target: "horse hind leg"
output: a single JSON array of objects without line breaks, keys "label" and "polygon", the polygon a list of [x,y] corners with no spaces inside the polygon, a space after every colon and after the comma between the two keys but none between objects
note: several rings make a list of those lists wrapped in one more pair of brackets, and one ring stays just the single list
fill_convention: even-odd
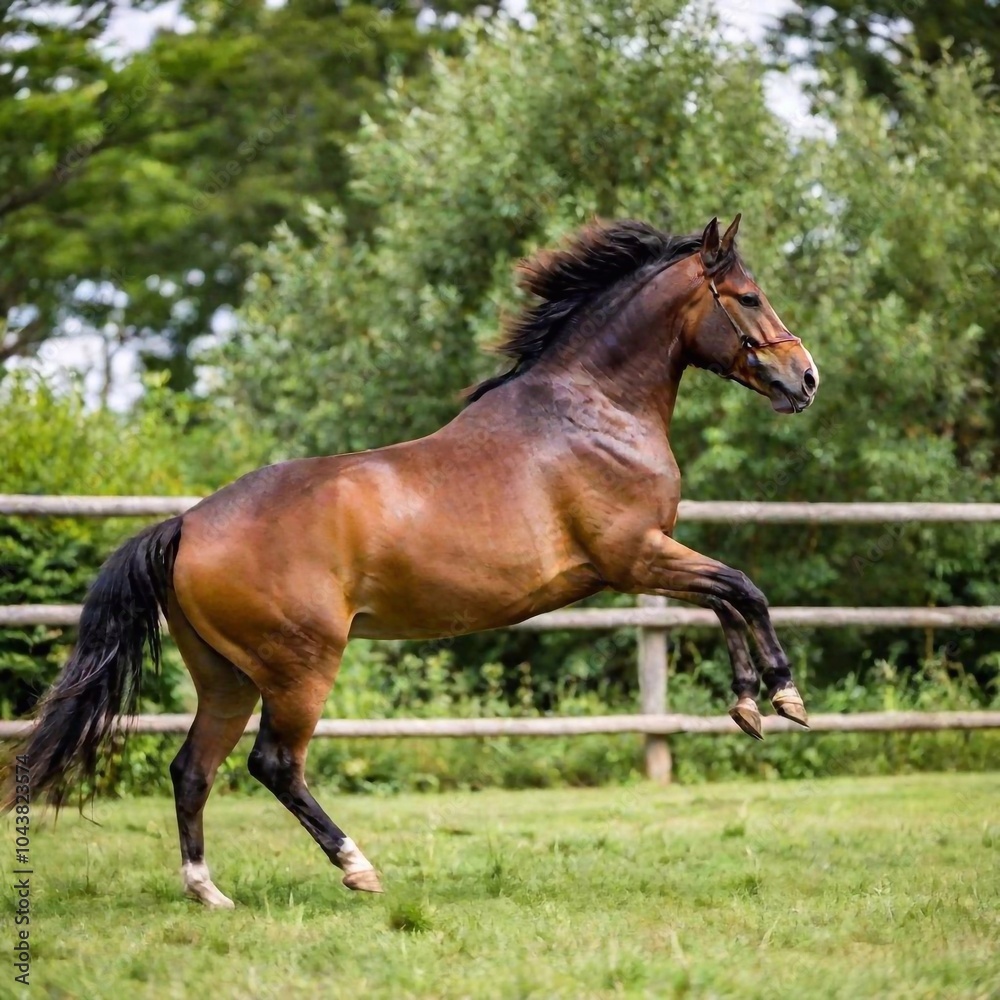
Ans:
[{"label": "horse hind leg", "polygon": [[218,769],[241,737],[260,695],[256,686],[230,662],[201,640],[171,595],[168,611],[169,628],[192,677],[198,696],[198,706],[194,721],[185,741],[169,768],[174,789],[181,857],[181,872],[184,894],[211,908],[232,908],[234,903],[213,884],[205,858],[203,823],[203,811]]},{"label": "horse hind leg", "polygon": [[[310,834],[333,864],[344,871],[343,884],[351,889],[378,893],[383,891],[375,869],[350,837],[330,819],[308,790],[304,774],[308,746],[336,671],[335,666],[326,682],[317,674],[312,682],[306,676],[296,683],[271,690],[264,694],[260,730],[247,762],[250,773],[274,794]],[[339,652],[334,660],[339,664]]]}]

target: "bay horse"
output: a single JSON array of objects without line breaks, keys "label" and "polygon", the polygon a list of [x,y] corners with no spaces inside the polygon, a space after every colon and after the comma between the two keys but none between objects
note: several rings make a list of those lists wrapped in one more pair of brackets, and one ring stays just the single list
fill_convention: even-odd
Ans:
[{"label": "bay horse", "polygon": [[[540,253],[520,265],[521,285],[536,298],[515,321],[501,350],[514,362],[508,371],[477,386],[456,419],[428,437],[360,453],[288,461],[252,472],[180,515],[143,530],[107,559],[85,601],[75,649],[41,707],[25,746],[33,791],[61,804],[73,783],[93,775],[124,717],[135,713],[146,648],[159,666],[161,611],[193,679],[199,701],[192,727],[170,769],[175,793],[184,893],[213,908],[234,905],[213,883],[205,858],[202,816],[217,769],[238,742],[259,699],[262,719],[247,767],[307,829],[353,890],[382,891],[377,871],[350,837],[331,820],[306,788],[306,750],[350,637],[430,639],[504,627],[605,590],[665,595],[716,611],[732,660],[735,721],[751,736],[761,737],[757,695],[762,680],[775,711],[805,726],[808,719],[762,593],[745,575],[673,540],[681,478],[668,440],[680,376],[689,365],[708,369],[766,396],[778,413],[798,413],[812,404],[820,378],[811,355],[781,322],[735,249],[739,215],[722,236],[716,218],[700,234],[674,237],[635,220],[590,225],[564,249]],[[760,675],[750,654],[750,638],[759,652]]]}]

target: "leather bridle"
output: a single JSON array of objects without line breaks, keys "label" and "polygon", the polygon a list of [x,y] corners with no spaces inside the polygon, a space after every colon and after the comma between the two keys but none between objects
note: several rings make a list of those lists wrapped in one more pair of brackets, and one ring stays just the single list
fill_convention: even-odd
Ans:
[{"label": "leather bridle", "polygon": [[801,339],[787,331],[785,336],[759,343],[755,342],[737,323],[722,301],[713,276],[706,272],[705,276],[708,281],[708,286],[715,301],[722,310],[738,336],[741,349],[749,354],[761,349],[767,349],[785,343],[801,344]]}]

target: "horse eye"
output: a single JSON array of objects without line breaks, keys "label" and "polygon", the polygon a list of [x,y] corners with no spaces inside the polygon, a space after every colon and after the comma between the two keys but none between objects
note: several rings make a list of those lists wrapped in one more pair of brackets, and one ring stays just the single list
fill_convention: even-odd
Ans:
[{"label": "horse eye", "polygon": [[743,336],[741,339],[741,345],[743,349],[748,350],[753,350],[756,346],[749,336]]},{"label": "horse eye", "polygon": [[756,293],[747,293],[739,296],[738,299],[741,305],[748,307],[758,307],[762,304],[759,297]]}]

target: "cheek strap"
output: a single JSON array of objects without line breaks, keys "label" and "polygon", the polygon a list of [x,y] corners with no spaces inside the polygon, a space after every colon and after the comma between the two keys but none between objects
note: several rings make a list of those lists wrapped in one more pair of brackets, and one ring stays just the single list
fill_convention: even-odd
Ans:
[{"label": "cheek strap", "polygon": [[801,339],[788,331],[786,336],[756,344],[740,327],[723,302],[713,277],[706,274],[710,291],[716,303],[722,310],[738,337],[741,349],[747,354],[748,362],[752,367],[759,364],[754,352],[761,349],[766,349],[784,343],[801,343]]}]

